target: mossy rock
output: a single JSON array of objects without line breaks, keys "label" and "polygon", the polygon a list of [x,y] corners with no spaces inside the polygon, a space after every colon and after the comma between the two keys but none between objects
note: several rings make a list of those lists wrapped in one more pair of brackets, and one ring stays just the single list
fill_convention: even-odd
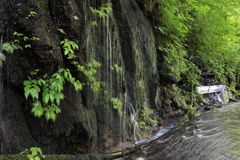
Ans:
[{"label": "mossy rock", "polygon": [[[103,158],[103,156],[95,154],[79,154],[75,155],[46,155],[45,158],[41,158],[41,159],[48,160],[99,160]],[[27,156],[25,155],[1,155],[0,158],[2,160],[28,160]],[[104,159],[106,159],[105,157]]]}]

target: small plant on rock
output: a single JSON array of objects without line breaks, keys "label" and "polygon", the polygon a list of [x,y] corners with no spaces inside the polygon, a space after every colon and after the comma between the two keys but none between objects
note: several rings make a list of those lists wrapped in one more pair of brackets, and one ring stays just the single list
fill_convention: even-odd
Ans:
[{"label": "small plant on rock", "polygon": [[41,158],[39,157],[45,158],[44,154],[43,156],[42,153],[41,148],[36,147],[32,147],[29,149],[24,149],[26,150],[20,153],[22,155],[26,155],[29,160],[41,160]]},{"label": "small plant on rock", "polygon": [[115,98],[111,98],[111,102],[113,103],[113,108],[117,110],[120,116],[123,114],[122,109],[122,105],[123,105],[121,101],[121,99],[120,101],[117,97]]},{"label": "small plant on rock", "polygon": [[139,125],[141,129],[145,130],[149,130],[150,129],[149,126],[153,126],[158,124],[158,123],[157,119],[155,115],[153,115],[153,110],[149,108],[145,107],[140,111],[140,117],[141,121],[139,121]]}]

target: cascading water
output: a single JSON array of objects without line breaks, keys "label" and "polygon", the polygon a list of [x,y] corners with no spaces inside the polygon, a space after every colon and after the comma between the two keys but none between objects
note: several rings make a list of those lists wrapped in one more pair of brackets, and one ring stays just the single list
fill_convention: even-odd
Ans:
[{"label": "cascading water", "polygon": [[[102,64],[101,70],[97,71],[102,74],[97,76],[98,81],[105,82],[100,92],[106,97],[102,100],[102,104],[106,111],[104,112],[103,121],[103,126],[102,136],[105,137],[107,136],[110,139],[115,139],[120,142],[126,142],[126,133],[125,135],[126,124],[127,96],[123,90],[123,76],[124,68],[122,65],[122,60],[119,45],[117,42],[119,40],[113,35],[117,35],[115,26],[111,23],[114,19],[112,12],[106,12],[106,16],[100,18],[96,13],[89,9],[91,7],[95,9],[98,9],[107,3],[107,2],[102,3],[101,5],[96,3],[91,3],[90,4],[88,0],[84,1],[85,14],[85,25],[86,33],[85,31],[86,43],[86,52],[87,62],[91,59],[95,59]],[[123,105],[121,110],[123,114],[116,117],[117,110],[115,110],[112,101],[111,103],[111,98],[117,98],[122,101]],[[105,140],[104,146],[108,151],[112,145],[112,141]],[[117,129],[115,128],[116,124],[114,123],[119,123],[119,128]],[[97,33],[100,37],[94,37]],[[94,21],[97,25],[92,25]],[[88,101],[88,105],[93,102]],[[116,136],[116,131],[119,135]]]}]

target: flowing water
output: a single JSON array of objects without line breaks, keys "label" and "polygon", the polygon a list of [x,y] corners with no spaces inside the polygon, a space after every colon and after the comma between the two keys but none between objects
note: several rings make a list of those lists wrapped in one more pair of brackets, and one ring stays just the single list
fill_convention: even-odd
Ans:
[{"label": "flowing water", "polygon": [[206,112],[199,117],[198,117],[196,121],[191,124],[186,125],[178,127],[172,130],[141,150],[124,159],[129,160],[141,159],[152,160],[206,160],[231,160],[240,159],[240,102],[237,103],[233,103],[223,107],[223,108],[216,109]]},{"label": "flowing water", "polygon": [[[145,144],[149,143],[154,140],[162,136],[172,129],[177,123],[180,119],[180,117],[176,117],[172,118],[168,118],[164,120],[164,124],[163,125],[152,138],[148,139],[144,139],[139,141],[136,141],[135,144],[136,148],[138,145],[138,147]],[[125,160],[123,159],[125,158],[122,157],[114,159],[115,160]],[[125,159],[127,157],[126,155]]]}]

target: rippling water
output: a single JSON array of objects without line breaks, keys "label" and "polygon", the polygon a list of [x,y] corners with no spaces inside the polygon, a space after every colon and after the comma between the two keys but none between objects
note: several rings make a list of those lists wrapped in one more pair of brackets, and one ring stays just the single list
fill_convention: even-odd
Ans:
[{"label": "rippling water", "polygon": [[145,160],[231,160],[240,159],[240,103],[232,103],[220,109],[216,109],[207,112],[198,117],[194,123],[190,125],[186,125],[178,127],[172,130],[168,133],[152,143],[148,146],[128,157],[126,160],[134,160],[138,158]]}]

